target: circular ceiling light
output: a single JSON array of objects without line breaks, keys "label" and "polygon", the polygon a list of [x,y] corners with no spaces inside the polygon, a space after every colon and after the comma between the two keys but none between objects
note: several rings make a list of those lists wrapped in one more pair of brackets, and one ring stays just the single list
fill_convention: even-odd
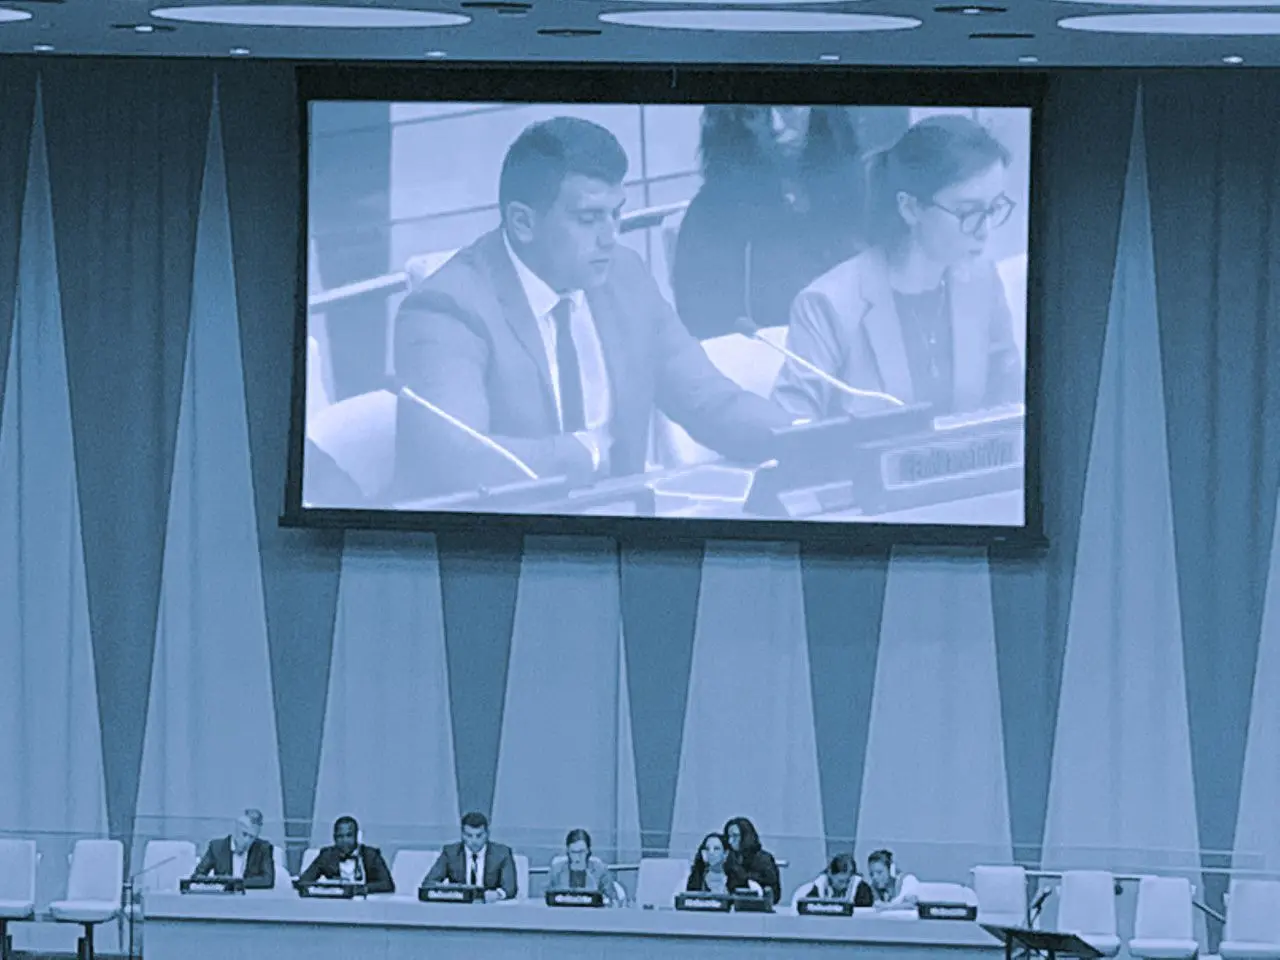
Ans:
[{"label": "circular ceiling light", "polygon": [[29,20],[32,18],[32,14],[28,11],[5,8],[0,8],[0,23],[17,22]]},{"label": "circular ceiling light", "polygon": [[1103,33],[1192,36],[1261,36],[1280,35],[1280,13],[1257,13],[1234,12],[1230,13],[1136,13],[1071,17],[1058,20],[1058,26],[1068,30]]},{"label": "circular ceiling light", "polygon": [[598,18],[603,22],[624,26],[658,29],[718,32],[805,33],[839,33],[892,31],[914,29],[922,24],[914,17],[805,11],[793,12],[775,9],[664,9],[649,11],[631,11],[604,13]]},{"label": "circular ceiling light", "polygon": [[365,7],[317,5],[240,3],[236,4],[169,6],[151,10],[151,16],[161,19],[200,24],[267,27],[365,29],[423,28],[455,26],[469,23],[471,18],[463,15],[433,11],[396,9],[375,6]]}]

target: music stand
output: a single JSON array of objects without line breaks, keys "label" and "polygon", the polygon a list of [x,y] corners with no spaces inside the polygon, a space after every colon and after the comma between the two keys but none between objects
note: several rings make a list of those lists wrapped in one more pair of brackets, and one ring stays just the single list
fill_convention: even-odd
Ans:
[{"label": "music stand", "polygon": [[980,924],[984,929],[1003,943],[1006,960],[1012,960],[1015,945],[1025,951],[1045,954],[1049,960],[1057,960],[1058,956],[1080,960],[1097,960],[1102,956],[1101,952],[1075,934],[1033,930],[1019,927],[1010,927],[988,924]]}]

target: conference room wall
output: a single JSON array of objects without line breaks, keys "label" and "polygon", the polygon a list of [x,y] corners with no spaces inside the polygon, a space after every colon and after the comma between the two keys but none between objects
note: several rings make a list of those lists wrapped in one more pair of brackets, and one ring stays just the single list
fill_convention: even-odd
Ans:
[{"label": "conference room wall", "polygon": [[1055,80],[1046,119],[1044,286],[1046,556],[1016,558],[981,550],[844,553],[735,542],[624,548],[606,539],[380,535],[279,529],[287,430],[297,236],[296,113],[291,69],[272,64],[8,60],[0,65],[0,211],[23,228],[0,237],[0,769],[0,831],[99,833],[207,832],[244,804],[257,805],[300,846],[322,838],[337,811],[361,814],[370,842],[428,842],[451,833],[459,808],[493,809],[499,834],[529,843],[583,823],[612,851],[691,850],[694,836],[740,812],[754,817],[798,877],[822,854],[822,836],[896,845],[905,865],[931,876],[956,875],[976,859],[1193,867],[1201,847],[1280,871],[1280,715],[1280,553],[1273,538],[1280,451],[1277,152],[1280,100],[1272,73],[1067,74]]}]

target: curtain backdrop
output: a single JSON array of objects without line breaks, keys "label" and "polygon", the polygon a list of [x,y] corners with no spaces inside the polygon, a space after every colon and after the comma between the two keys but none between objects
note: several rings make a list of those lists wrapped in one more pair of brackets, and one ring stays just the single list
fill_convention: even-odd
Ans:
[{"label": "curtain backdrop", "polygon": [[299,220],[296,93],[286,64],[9,60],[0,64],[7,99],[0,106],[0,210],[21,211],[20,236],[0,238],[0,332],[5,374],[0,402],[0,761],[19,774],[0,784],[5,829],[140,833],[261,806],[297,853],[343,811],[361,817],[368,841],[394,849],[451,837],[462,809],[491,811],[495,832],[545,858],[570,826],[587,826],[606,850],[687,853],[693,837],[745,813],[788,861],[788,890],[832,848],[896,846],[904,868],[933,879],[961,879],[973,859],[1186,869],[1215,903],[1222,884],[1200,871],[1224,862],[1280,872],[1280,742],[1272,690],[1280,673],[1280,566],[1274,521],[1280,477],[1280,165],[1280,83],[1263,71],[1055,77],[1043,121],[1045,230],[1030,277],[1038,298],[1046,552],[814,549],[751,543],[616,544],[608,539],[457,533],[437,537],[281,529]]}]

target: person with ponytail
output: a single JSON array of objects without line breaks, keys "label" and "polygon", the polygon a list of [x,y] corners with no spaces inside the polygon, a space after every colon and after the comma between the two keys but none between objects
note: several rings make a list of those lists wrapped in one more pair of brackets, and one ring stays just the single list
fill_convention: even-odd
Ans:
[{"label": "person with ponytail", "polygon": [[775,385],[774,398],[793,416],[815,418],[880,411],[899,404],[929,403],[935,416],[1021,402],[1024,395],[1024,364],[1014,336],[1012,316],[997,269],[984,254],[989,235],[1008,221],[1015,204],[1004,192],[1010,151],[978,122],[961,115],[934,115],[912,125],[894,145],[874,157],[869,167],[867,229],[872,246],[816,279],[795,298],[786,342],[790,350],[864,394],[856,396],[841,391],[792,360],[786,362]]},{"label": "person with ponytail", "polygon": [[688,330],[699,340],[735,332],[742,317],[762,326],[785,325],[792,299],[809,282],[862,248],[863,175],[858,140],[849,107],[710,105],[703,109],[699,150],[703,182],[685,214],[677,234],[672,267],[672,283],[677,312]]}]

